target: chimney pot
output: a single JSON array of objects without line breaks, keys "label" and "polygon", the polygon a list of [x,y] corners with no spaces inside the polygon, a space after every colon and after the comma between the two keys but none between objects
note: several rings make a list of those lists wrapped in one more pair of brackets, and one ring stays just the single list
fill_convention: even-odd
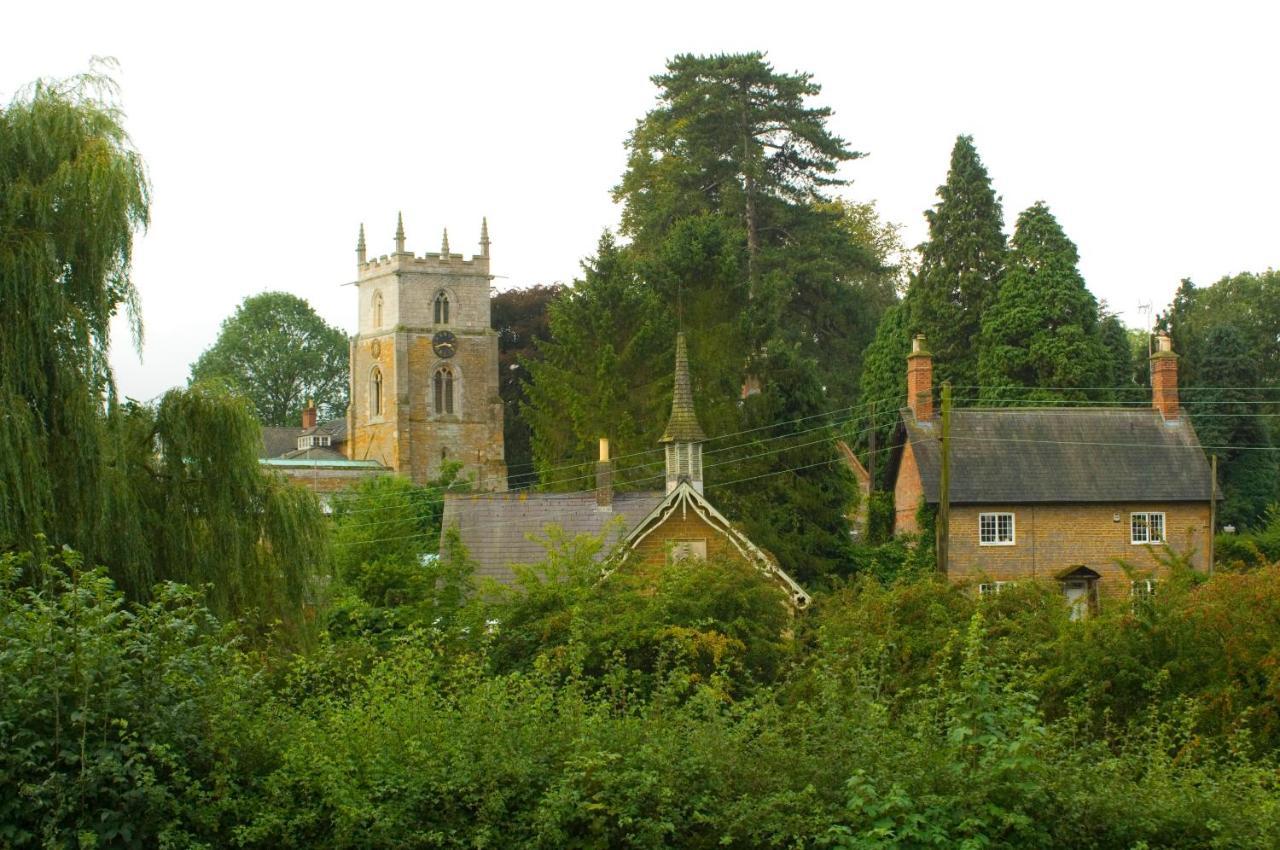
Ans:
[{"label": "chimney pot", "polygon": [[912,340],[912,351],[907,358],[907,397],[908,406],[918,422],[932,421],[933,415],[932,376],[932,357],[926,347],[926,337],[922,334],[917,334]]},{"label": "chimney pot", "polygon": [[1171,340],[1167,334],[1161,332],[1157,337],[1157,350],[1151,354],[1150,364],[1153,407],[1161,413],[1165,420],[1175,420],[1179,418],[1179,406],[1177,368],[1178,355],[1173,352]]}]

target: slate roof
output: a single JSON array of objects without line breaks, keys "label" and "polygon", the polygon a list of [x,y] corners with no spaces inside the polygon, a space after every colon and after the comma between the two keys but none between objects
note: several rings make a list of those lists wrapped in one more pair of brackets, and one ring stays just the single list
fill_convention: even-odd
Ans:
[{"label": "slate roof", "polygon": [[[1156,409],[974,408],[953,410],[951,417],[951,474],[950,497],[952,503],[1040,503],[1134,501],[1209,501],[1211,490],[1210,467],[1188,418],[1166,422]],[[917,461],[927,502],[938,502],[940,457],[939,420],[918,424],[909,410],[902,410],[902,421]]]},{"label": "slate roof", "polygon": [[329,447],[312,447],[304,449],[296,449],[281,455],[279,459],[297,460],[302,459],[320,462],[333,461],[344,461],[349,459],[341,452]]},{"label": "slate roof", "polygon": [[686,344],[684,334],[680,332],[677,336],[673,393],[673,403],[671,416],[659,443],[706,441],[706,437],[698,421],[693,403]]},{"label": "slate roof", "polygon": [[262,437],[263,443],[259,451],[259,458],[275,458],[297,449],[297,438],[303,434],[303,429],[292,427],[281,427],[270,426],[262,428]]},{"label": "slate roof", "polygon": [[476,563],[476,577],[486,576],[508,585],[515,579],[509,564],[537,564],[545,559],[546,549],[536,541],[546,539],[545,529],[549,525],[558,525],[570,536],[581,533],[599,534],[612,521],[619,521],[616,533],[610,529],[608,542],[620,541],[661,502],[666,493],[658,491],[614,493],[612,511],[599,509],[594,490],[569,493],[540,493],[518,492],[486,494],[445,494],[443,528],[457,526],[469,557]]}]

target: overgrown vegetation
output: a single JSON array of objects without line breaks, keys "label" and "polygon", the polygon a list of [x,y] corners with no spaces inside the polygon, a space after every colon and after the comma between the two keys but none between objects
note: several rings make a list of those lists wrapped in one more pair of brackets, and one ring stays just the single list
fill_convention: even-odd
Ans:
[{"label": "overgrown vegetation", "polygon": [[542,571],[525,573],[522,592],[442,601],[433,620],[329,630],[313,652],[288,658],[251,652],[186,589],[165,585],[148,605],[127,604],[103,572],[84,569],[77,555],[3,556],[0,582],[0,840],[9,846],[473,847],[477,846],[610,847],[1222,846],[1270,848],[1280,839],[1276,750],[1280,740],[1280,567],[1170,582],[1144,607],[1110,599],[1096,619],[1073,623],[1057,589],[1024,584],[987,601],[926,574],[883,583],[867,576],[817,596],[814,609],[793,619],[770,580],[737,563],[683,564],[654,576],[628,566],[602,582],[591,560],[591,539],[554,544]]}]

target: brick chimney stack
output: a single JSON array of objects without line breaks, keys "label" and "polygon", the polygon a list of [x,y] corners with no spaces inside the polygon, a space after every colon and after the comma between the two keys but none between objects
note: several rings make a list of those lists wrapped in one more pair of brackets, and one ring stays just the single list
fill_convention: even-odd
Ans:
[{"label": "brick chimney stack", "polygon": [[596,468],[596,499],[598,508],[611,510],[613,501],[613,466],[609,456],[609,443],[607,438],[601,438],[599,444],[599,458]]},{"label": "brick chimney stack", "polygon": [[917,422],[931,421],[933,417],[932,378],[932,357],[925,347],[926,340],[924,334],[918,334],[912,340],[912,351],[907,358],[907,402]]},{"label": "brick chimney stack", "polygon": [[1150,363],[1153,407],[1160,411],[1165,420],[1175,420],[1179,418],[1179,408],[1177,370],[1178,355],[1173,352],[1170,337],[1164,333],[1159,333],[1156,338],[1156,350],[1151,354]]},{"label": "brick chimney stack", "polygon": [[318,412],[315,404],[313,400],[308,400],[307,405],[302,412],[302,428],[307,429],[314,428],[317,423]]}]

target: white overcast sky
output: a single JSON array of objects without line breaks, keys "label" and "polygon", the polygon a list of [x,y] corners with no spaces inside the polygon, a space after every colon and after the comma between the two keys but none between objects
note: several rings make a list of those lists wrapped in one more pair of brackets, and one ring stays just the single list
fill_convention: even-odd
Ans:
[{"label": "white overcast sky", "polygon": [[37,77],[75,74],[96,54],[117,57],[127,126],[149,166],[154,192],[152,227],[138,239],[134,277],[142,295],[146,342],[140,362],[122,325],[116,331],[113,357],[122,391],[143,400],[186,381],[190,362],[214,340],[220,323],[249,294],[280,288],[307,298],[326,319],[350,331],[355,327],[354,250],[357,228],[364,221],[372,254],[391,251],[396,212],[402,209],[410,249],[434,252],[447,225],[453,251],[476,252],[481,215],[488,215],[499,288],[571,280],[603,230],[619,219],[609,194],[624,166],[623,139],[655,98],[649,78],[674,54],[764,50],[779,71],[808,70],[824,88],[819,102],[836,110],[831,128],[868,156],[845,167],[850,199],[876,201],[885,218],[902,224],[909,245],[925,238],[923,211],[934,203],[956,134],[971,133],[1003,199],[1008,226],[1033,201],[1045,199],[1080,249],[1082,271],[1093,292],[1139,326],[1138,303],[1166,304],[1182,276],[1206,284],[1226,274],[1267,269],[1280,259],[1280,117],[1275,52],[1280,6],[1274,3],[699,3],[343,3],[73,3],[52,1],[8,7],[0,24],[0,99]]}]

